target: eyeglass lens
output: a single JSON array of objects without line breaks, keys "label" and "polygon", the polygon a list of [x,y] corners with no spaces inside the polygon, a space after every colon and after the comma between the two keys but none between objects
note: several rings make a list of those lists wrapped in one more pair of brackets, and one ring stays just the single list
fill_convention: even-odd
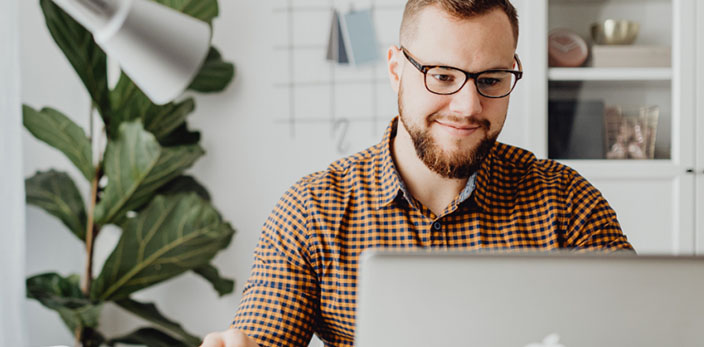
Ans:
[{"label": "eyeglass lens", "polygon": [[[451,94],[460,90],[465,83],[466,76],[465,73],[459,70],[445,67],[435,67],[428,70],[426,74],[425,80],[427,88],[432,92],[440,94]],[[475,79],[475,83],[478,90],[482,95],[490,97],[501,97],[506,95],[511,92],[516,82],[516,76],[510,72],[500,71],[492,72],[491,71],[482,73]]]}]

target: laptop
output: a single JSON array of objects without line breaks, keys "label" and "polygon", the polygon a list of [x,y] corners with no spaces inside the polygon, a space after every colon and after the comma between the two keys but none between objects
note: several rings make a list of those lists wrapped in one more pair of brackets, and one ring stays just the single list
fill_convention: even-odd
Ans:
[{"label": "laptop", "polygon": [[359,273],[355,347],[435,347],[439,346],[494,347],[669,347],[704,347],[704,257],[691,257],[548,253],[522,254],[498,254],[418,251],[404,252],[370,250],[362,254]]}]

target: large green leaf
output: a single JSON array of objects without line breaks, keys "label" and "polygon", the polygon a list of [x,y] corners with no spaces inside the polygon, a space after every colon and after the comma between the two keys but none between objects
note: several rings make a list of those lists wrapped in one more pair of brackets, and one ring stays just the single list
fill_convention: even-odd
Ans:
[{"label": "large green leaf", "polygon": [[25,181],[25,187],[27,203],[41,208],[60,219],[69,229],[72,233],[80,239],[85,241],[85,236],[87,221],[87,217],[83,200],[73,181],[66,173],[51,170],[47,172],[39,172]]},{"label": "large green leaf", "polygon": [[108,182],[100,202],[96,207],[95,218],[98,224],[103,225],[119,219],[127,212],[138,208],[147,203],[159,188],[181,174],[197,160],[204,152],[199,146],[195,145],[162,148],[151,133],[144,130],[140,121],[134,121],[121,124],[118,138],[110,142],[106,149],[104,160],[105,172]]},{"label": "large green leaf", "polygon": [[217,0],[154,0],[157,2],[165,5],[206,22],[211,23],[214,18],[218,16],[219,10]]},{"label": "large green leaf", "polygon": [[127,335],[109,340],[108,345],[113,346],[117,343],[132,345],[140,345],[150,347],[187,347],[196,345],[200,343],[200,341],[195,344],[191,343],[186,343],[175,338],[163,332],[153,328],[142,328]]},{"label": "large green leaf", "polygon": [[124,309],[146,320],[159,325],[160,326],[167,329],[172,332],[177,334],[183,338],[186,343],[193,346],[200,344],[201,339],[185,331],[179,323],[170,320],[160,313],[154,304],[150,303],[141,303],[128,298],[114,302]]},{"label": "large green leaf", "polygon": [[110,122],[111,126],[107,129],[111,139],[118,137],[119,128],[122,123],[138,119],[143,119],[153,104],[149,98],[143,93],[125,73],[122,73],[116,86],[110,92],[110,100],[112,108],[112,113]]},{"label": "large green leaf", "polygon": [[159,106],[153,105],[144,116],[144,125],[145,129],[153,134],[157,139],[160,142],[182,124],[184,124],[186,118],[195,108],[195,103],[193,98],[188,98],[183,101],[176,103],[170,103],[163,106]]},{"label": "large green leaf", "polygon": [[194,272],[199,275],[212,284],[213,287],[218,293],[221,296],[229,294],[234,290],[235,281],[221,277],[217,269],[213,265],[207,264],[205,265],[194,269]]},{"label": "large green leaf", "polygon": [[60,151],[65,154],[68,158],[81,172],[88,181],[91,181],[94,175],[94,169],[92,165],[91,145],[90,141],[86,136],[82,128],[76,124],[62,113],[52,108],[44,108],[40,112],[27,105],[23,105],[23,124],[35,137]]},{"label": "large green leaf", "polygon": [[27,297],[35,299],[48,308],[57,311],[64,322],[72,333],[78,328],[93,328],[97,326],[100,313],[103,304],[99,302],[92,302],[84,296],[80,289],[79,284],[80,279],[78,275],[72,275],[66,278],[54,273],[47,273],[28,278],[26,281]]},{"label": "large green leaf", "polygon": [[145,129],[155,135],[158,141],[160,142],[185,122],[186,117],[193,112],[195,105],[193,98],[188,98],[180,102],[173,102],[163,105],[157,105],[152,103],[150,99],[134,84],[128,76],[123,73],[120,78],[117,85],[110,93],[113,110],[112,122],[113,126],[110,130],[112,139],[118,135],[118,127],[121,123],[138,119],[142,119]]},{"label": "large green leaf", "polygon": [[81,335],[81,347],[98,347],[102,346],[106,341],[105,337],[101,333],[95,329],[86,327],[82,330]]},{"label": "large green leaf", "polygon": [[189,130],[187,125],[185,122],[164,138],[159,140],[159,143],[163,146],[171,146],[186,145],[197,144],[200,140],[200,132],[194,131]]},{"label": "large green leaf", "polygon": [[189,86],[189,89],[201,92],[218,92],[224,90],[234,77],[235,69],[234,64],[224,61],[220,53],[215,47],[211,47],[208,56],[201,69]]},{"label": "large green leaf", "polygon": [[82,81],[107,126],[110,116],[110,107],[108,93],[106,55],[93,40],[93,36],[82,26],[67,14],[51,0],[40,0],[40,4],[45,17],[47,26],[52,36]]},{"label": "large green leaf", "polygon": [[[174,195],[184,193],[195,193],[203,199],[207,201],[211,200],[210,195],[205,187],[204,187],[191,176],[182,175],[173,179],[164,185],[155,192],[156,195]],[[128,220],[125,218],[120,220],[115,221],[114,224],[121,226]],[[133,210],[138,213],[147,206],[145,206]]]},{"label": "large green leaf", "polygon": [[210,203],[200,198],[194,193],[169,196],[156,196],[145,209],[140,212],[136,218],[129,219],[123,226],[123,232],[118,244],[106,261],[100,274],[93,284],[91,296],[103,300],[119,300],[141,289],[174,277],[184,272],[208,264],[218,251],[228,246],[234,232],[230,225],[224,221]]},{"label": "large green leaf", "polygon": [[172,180],[157,191],[157,194],[167,195],[171,195],[180,193],[184,193],[193,192],[202,198],[207,201],[211,200],[210,194],[208,193],[207,189],[198,182],[191,176],[180,176]]}]

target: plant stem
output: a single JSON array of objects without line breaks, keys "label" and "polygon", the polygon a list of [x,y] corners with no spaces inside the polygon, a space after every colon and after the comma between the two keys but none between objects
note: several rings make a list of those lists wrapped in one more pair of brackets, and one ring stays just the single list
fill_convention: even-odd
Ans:
[{"label": "plant stem", "polygon": [[85,240],[86,246],[86,255],[85,270],[81,289],[85,296],[89,298],[92,280],[92,271],[93,249],[94,239],[98,231],[94,223],[94,211],[97,200],[98,184],[101,177],[100,150],[96,144],[96,137],[94,133],[94,128],[93,119],[96,108],[95,102],[91,102],[89,114],[89,130],[91,146],[92,158],[95,169],[94,177],[91,182],[91,193],[87,217],[87,224]]},{"label": "plant stem", "polygon": [[81,345],[82,331],[80,327],[77,327],[75,330],[75,345],[76,347],[80,347]]},{"label": "plant stem", "polygon": [[[90,298],[90,294],[92,282],[92,272],[94,249],[94,241],[100,229],[94,222],[94,212],[98,199],[98,184],[103,175],[102,168],[100,149],[96,144],[97,139],[94,135],[93,114],[96,108],[94,101],[89,112],[90,122],[89,120],[90,127],[89,131],[92,151],[97,151],[97,155],[93,156],[95,168],[94,176],[91,182],[91,194],[88,208],[85,241],[86,253],[85,270],[81,288],[85,297]],[[82,346],[83,330],[81,327],[77,327],[75,333],[75,343],[76,347]]]},{"label": "plant stem", "polygon": [[98,183],[102,175],[101,163],[96,168],[94,177],[91,186],[91,199],[87,218],[86,243],[86,253],[85,274],[83,280],[82,290],[86,297],[90,297],[90,292],[92,281],[92,271],[94,247],[94,240],[99,231],[99,227],[94,224],[94,210],[97,203],[97,199]]}]

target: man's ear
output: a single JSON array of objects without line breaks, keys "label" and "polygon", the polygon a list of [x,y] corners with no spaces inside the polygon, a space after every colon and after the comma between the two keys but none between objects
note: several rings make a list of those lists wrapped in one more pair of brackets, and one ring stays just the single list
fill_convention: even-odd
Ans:
[{"label": "man's ear", "polygon": [[400,85],[401,76],[403,68],[403,54],[401,50],[396,46],[390,46],[387,52],[387,73],[388,71],[391,86],[397,94],[398,93]]}]

